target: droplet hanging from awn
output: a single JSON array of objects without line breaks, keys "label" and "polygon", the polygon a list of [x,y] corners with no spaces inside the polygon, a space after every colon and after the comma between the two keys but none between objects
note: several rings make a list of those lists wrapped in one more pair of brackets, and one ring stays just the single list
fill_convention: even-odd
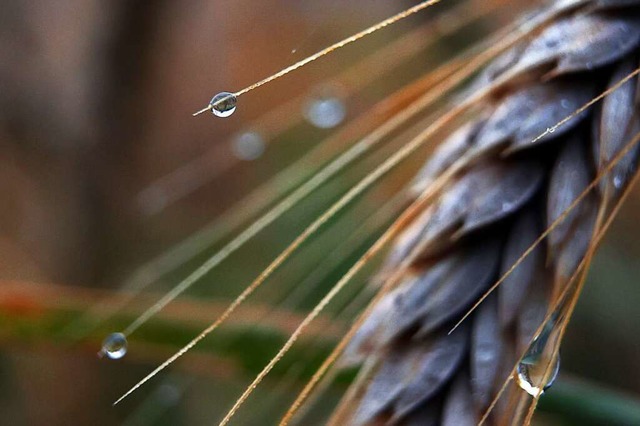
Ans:
[{"label": "droplet hanging from awn", "polygon": [[[560,358],[558,354],[555,358],[553,366],[549,367],[548,363],[544,362],[531,363],[519,362],[517,370],[517,382],[520,387],[530,395],[534,397],[538,397],[545,391],[552,386],[558,374],[560,367]],[[549,376],[545,381],[544,379],[545,372]],[[547,372],[547,367],[550,370]],[[544,385],[541,384],[544,380]]]},{"label": "droplet hanging from awn", "polygon": [[558,327],[561,317],[560,312],[554,312],[548,320],[539,334],[534,337],[525,354],[520,361],[517,367],[516,376],[516,383],[526,392],[532,396],[537,398],[552,385],[558,374],[560,366],[560,359],[557,349],[557,345],[561,327]]},{"label": "droplet hanging from awn", "polygon": [[127,341],[126,336],[122,333],[117,332],[111,334],[104,339],[101,351],[100,351],[99,355],[102,356],[106,355],[109,359],[120,359],[126,355],[127,351]]},{"label": "droplet hanging from awn", "polygon": [[220,92],[214,96],[211,100],[209,104],[211,108],[212,113],[217,116],[224,118],[228,117],[234,113],[236,109],[237,101],[237,97],[233,93],[227,92]]}]

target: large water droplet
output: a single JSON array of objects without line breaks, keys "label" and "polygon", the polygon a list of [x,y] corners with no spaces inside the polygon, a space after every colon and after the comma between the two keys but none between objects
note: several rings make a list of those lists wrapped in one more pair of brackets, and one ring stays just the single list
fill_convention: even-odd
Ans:
[{"label": "large water droplet", "polygon": [[306,104],[304,111],[305,118],[313,125],[319,128],[327,129],[335,127],[343,121],[346,115],[346,108],[341,98],[335,94],[335,90],[331,89],[325,89]]},{"label": "large water droplet", "polygon": [[[554,365],[550,366],[546,363],[539,362],[530,364],[523,362],[519,363],[517,370],[517,382],[520,387],[529,394],[534,397],[538,397],[552,385],[558,374],[560,367],[560,357],[558,356],[554,360]],[[544,379],[545,373],[548,377],[545,381]],[[542,385],[543,380],[545,385]],[[548,367],[549,371],[546,371]]]},{"label": "large water droplet", "polygon": [[233,152],[237,158],[247,161],[255,160],[261,156],[265,149],[265,143],[261,135],[254,131],[247,131],[240,134],[233,140],[232,147]]},{"label": "large water droplet", "polygon": [[126,336],[122,333],[117,332],[111,334],[104,339],[103,343],[102,348],[99,354],[104,355],[111,359],[119,359],[125,356],[127,352],[127,341]]},{"label": "large water droplet", "polygon": [[237,101],[237,97],[233,93],[227,92],[220,92],[213,97],[210,102],[211,110],[213,114],[219,117],[228,117],[234,113],[236,109]]},{"label": "large water droplet", "polygon": [[538,397],[553,384],[558,374],[560,365],[559,355],[557,351],[557,340],[560,336],[560,327],[558,327],[561,316],[561,311],[556,311],[551,316],[544,326],[540,333],[533,339],[526,352],[517,367],[516,381],[523,390],[534,397]]}]

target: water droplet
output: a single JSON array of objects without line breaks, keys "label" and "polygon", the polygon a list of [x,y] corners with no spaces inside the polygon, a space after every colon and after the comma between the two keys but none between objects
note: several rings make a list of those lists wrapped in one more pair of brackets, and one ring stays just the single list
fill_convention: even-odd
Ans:
[{"label": "water droplet", "polygon": [[117,332],[111,334],[104,339],[103,343],[102,348],[99,354],[101,356],[105,355],[111,359],[119,359],[125,356],[127,352],[127,341],[126,336],[122,333]]},{"label": "water droplet", "polygon": [[570,109],[571,107],[571,103],[566,99],[562,99],[560,103],[561,103],[562,108],[566,109]]},{"label": "water droplet", "polygon": [[[517,374],[517,383],[525,392],[534,397],[538,397],[550,387],[551,387],[557,376],[560,368],[560,357],[558,356],[554,360],[554,365],[550,367],[545,363],[537,363],[529,364],[524,362],[518,363]],[[548,378],[545,382],[544,386],[540,386],[544,378],[545,372],[548,376]],[[544,371],[549,367],[550,371]]]},{"label": "water droplet", "polygon": [[553,313],[540,332],[532,341],[523,357],[520,361],[517,367],[516,380],[517,384],[526,392],[534,397],[538,397],[553,384],[558,374],[560,365],[560,359],[557,350],[557,340],[560,336],[560,329],[559,325],[562,311],[559,309]]},{"label": "water droplet", "polygon": [[265,147],[265,143],[261,135],[254,131],[246,131],[234,138],[232,146],[233,153],[241,160],[249,161],[257,159],[264,153]]},{"label": "water droplet", "polygon": [[211,110],[213,114],[219,117],[228,117],[234,113],[236,109],[237,97],[233,93],[227,92],[220,92],[213,97],[210,102]]},{"label": "water droplet", "polygon": [[310,123],[319,128],[327,129],[335,127],[343,121],[346,115],[346,108],[341,98],[334,94],[332,89],[325,89],[322,93],[310,100],[305,107],[304,112],[304,116]]}]

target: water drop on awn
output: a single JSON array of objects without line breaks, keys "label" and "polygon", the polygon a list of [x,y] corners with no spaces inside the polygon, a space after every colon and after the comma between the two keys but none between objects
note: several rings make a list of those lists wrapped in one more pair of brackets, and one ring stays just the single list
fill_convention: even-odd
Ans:
[{"label": "water drop on awn", "polygon": [[234,113],[236,109],[237,101],[237,97],[233,93],[227,92],[220,92],[214,96],[211,100],[209,104],[211,108],[212,113],[217,116],[222,118],[228,117]]},{"label": "water drop on awn", "polygon": [[560,333],[560,329],[559,324],[562,317],[561,312],[562,306],[559,306],[547,321],[540,332],[531,342],[525,354],[521,359],[517,367],[516,382],[524,391],[534,397],[538,397],[553,384],[558,374],[560,366],[559,354],[557,352],[557,346]]},{"label": "water drop on awn", "polygon": [[[536,397],[540,396],[545,391],[552,386],[558,374],[560,366],[560,361],[559,356],[553,361],[555,364],[549,367],[544,363],[531,363],[519,362],[517,369],[517,382],[520,387],[531,396]],[[547,367],[551,370],[548,373],[548,379],[544,381],[544,385],[541,384],[544,378],[545,370]]]},{"label": "water drop on awn", "polygon": [[111,334],[104,339],[100,353],[101,356],[104,355],[111,359],[119,359],[125,356],[127,352],[127,340],[125,335],[121,333],[117,332]]}]

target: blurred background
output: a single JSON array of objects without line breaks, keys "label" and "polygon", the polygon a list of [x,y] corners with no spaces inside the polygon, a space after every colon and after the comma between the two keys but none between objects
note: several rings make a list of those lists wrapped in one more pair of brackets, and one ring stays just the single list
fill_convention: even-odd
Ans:
[{"label": "blurred background", "polygon": [[[416,96],[405,88],[516,16],[524,2],[453,1],[396,24],[240,98],[236,112],[226,120],[207,115],[191,118],[218,91],[237,91],[345,37],[416,3],[408,1],[362,0],[260,0],[157,2],[37,1],[3,2],[0,11],[0,411],[3,425],[186,425],[215,424],[308,312],[403,208],[400,193],[433,148],[423,149],[334,218],[277,272],[226,324],[185,357],[115,408],[112,402],[215,319],[236,295],[323,211],[392,152],[425,121],[417,120],[296,204],[129,337],[129,353],[120,361],[97,357],[104,336],[123,329],[189,273],[326,164]],[[613,412],[637,412],[640,390],[640,289],[638,282],[640,192],[636,189],[599,252],[562,348],[562,376],[542,402],[539,424],[602,424],[602,419],[587,411],[594,401],[605,401],[604,418]],[[274,424],[371,295],[365,284],[381,260],[377,258],[321,316],[239,412],[234,424]],[[301,424],[321,424],[345,388],[351,373],[341,374],[312,406]],[[610,424],[626,422],[609,416]]]}]

